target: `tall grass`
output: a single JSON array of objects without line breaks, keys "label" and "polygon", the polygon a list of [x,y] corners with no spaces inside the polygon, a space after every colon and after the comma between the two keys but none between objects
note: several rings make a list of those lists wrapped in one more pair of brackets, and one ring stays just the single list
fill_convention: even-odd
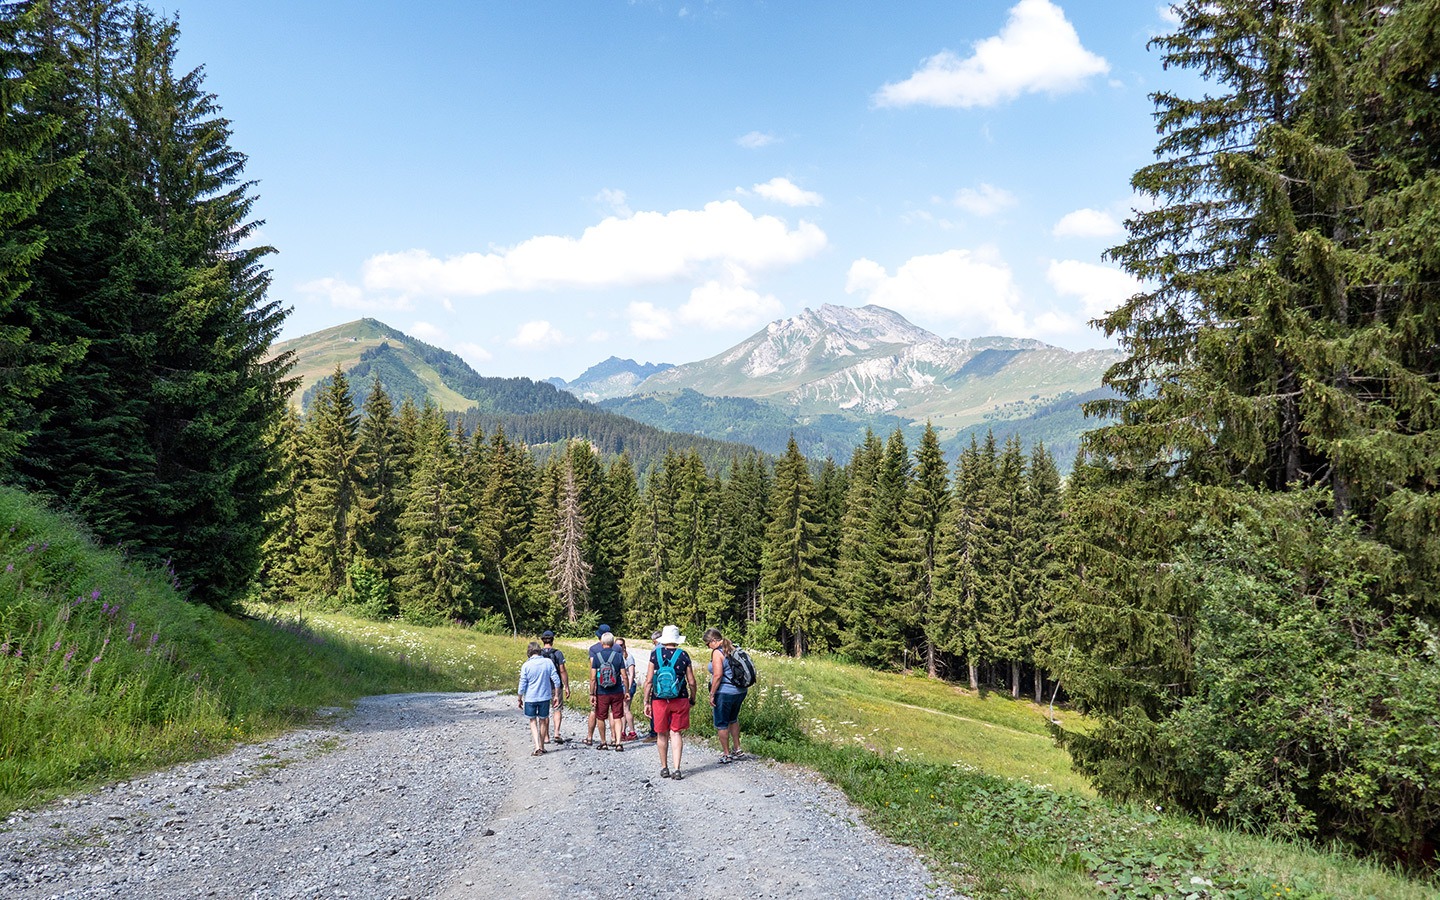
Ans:
[{"label": "tall grass", "polygon": [[315,630],[301,617],[238,618],[186,602],[173,588],[171,574],[129,563],[119,551],[97,547],[78,526],[46,510],[21,492],[0,488],[0,814],[77,788],[217,752],[238,740],[269,735],[303,721],[318,707],[339,704],[365,694],[414,690],[470,690],[493,683],[497,674],[483,665],[471,669],[436,664]]}]

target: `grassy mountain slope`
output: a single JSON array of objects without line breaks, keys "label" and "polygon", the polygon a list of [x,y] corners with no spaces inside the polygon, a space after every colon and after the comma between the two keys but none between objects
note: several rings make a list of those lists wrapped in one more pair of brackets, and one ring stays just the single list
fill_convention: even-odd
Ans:
[{"label": "grassy mountain slope", "polygon": [[415,690],[473,690],[508,682],[510,672],[466,658],[463,665],[446,665],[442,660],[409,661],[338,638],[318,634],[294,620],[237,618],[185,600],[176,592],[167,573],[136,566],[116,550],[97,547],[77,524],[48,511],[23,492],[0,487],[0,814],[56,795],[141,771],[223,751],[238,740],[263,737],[303,722],[311,710],[367,694]]}]

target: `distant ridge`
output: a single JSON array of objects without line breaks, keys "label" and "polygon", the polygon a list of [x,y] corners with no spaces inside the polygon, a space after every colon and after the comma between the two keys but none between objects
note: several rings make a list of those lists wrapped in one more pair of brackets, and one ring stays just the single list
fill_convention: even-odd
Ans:
[{"label": "distant ridge", "polygon": [[595,401],[612,397],[627,396],[634,392],[636,385],[655,374],[674,368],[670,363],[651,363],[641,364],[631,359],[623,359],[612,356],[588,369],[573,381],[567,383],[564,379],[550,378],[548,382],[584,400]]},{"label": "distant ridge", "polygon": [[331,378],[338,365],[350,383],[352,398],[359,408],[376,378],[397,406],[407,397],[420,405],[428,400],[445,412],[458,415],[468,428],[482,427],[487,434],[502,426],[512,438],[524,441],[541,455],[573,438],[587,439],[604,453],[627,453],[641,472],[658,462],[666,452],[696,449],[709,464],[719,466],[734,456],[755,453],[754,447],[691,433],[679,433],[602,409],[551,384],[521,377],[481,376],[458,355],[426,343],[374,319],[365,318],[276,344],[271,354],[292,353],[297,386],[291,400],[304,411]]}]

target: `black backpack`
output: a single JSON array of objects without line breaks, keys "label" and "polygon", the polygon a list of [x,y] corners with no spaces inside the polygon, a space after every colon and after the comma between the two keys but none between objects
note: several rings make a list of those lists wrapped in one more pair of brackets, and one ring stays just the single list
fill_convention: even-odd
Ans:
[{"label": "black backpack", "polygon": [[541,649],[541,655],[550,660],[559,674],[561,653],[552,647],[546,647]]},{"label": "black backpack", "polygon": [[747,689],[756,683],[757,675],[754,665],[748,653],[742,648],[735,646],[729,656],[730,664],[730,680],[736,687]]}]

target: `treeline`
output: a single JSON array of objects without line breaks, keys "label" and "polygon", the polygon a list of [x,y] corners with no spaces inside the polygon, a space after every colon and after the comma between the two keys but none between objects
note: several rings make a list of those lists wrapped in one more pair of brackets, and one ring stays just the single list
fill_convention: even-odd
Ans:
[{"label": "treeline", "polygon": [[192,598],[221,606],[240,596],[256,570],[275,465],[265,436],[283,409],[285,360],[264,361],[285,313],[266,296],[270,275],[262,265],[271,248],[256,244],[250,183],[243,180],[245,157],[229,145],[230,129],[198,71],[176,70],[178,26],[140,4],[109,0],[0,3],[0,478],[46,497],[83,520],[99,539],[171,569]]},{"label": "treeline", "polygon": [[870,433],[846,466],[808,462],[794,446],[774,464],[752,452],[711,468],[695,450],[668,453],[643,485],[626,455],[599,454],[589,442],[573,441],[541,463],[502,428],[488,434],[407,399],[397,408],[377,381],[357,411],[346,375],[336,371],[304,419],[288,418],[281,434],[290,480],[261,585],[266,600],[344,605],[373,616],[398,615],[417,622],[459,621],[535,632],[551,626],[583,633],[600,620],[640,633],[671,621],[689,629],[720,624],[751,643],[792,653],[835,652],[884,669],[919,665],[932,675],[961,672],[974,684],[991,675],[1018,693],[1027,681],[1038,697],[1045,678],[1035,665],[1056,600],[1061,490],[1057,467],[1041,445],[1025,455],[1018,441],[974,443],[958,459],[954,484],[934,432],[927,429],[913,454],[899,429],[885,442]]}]

